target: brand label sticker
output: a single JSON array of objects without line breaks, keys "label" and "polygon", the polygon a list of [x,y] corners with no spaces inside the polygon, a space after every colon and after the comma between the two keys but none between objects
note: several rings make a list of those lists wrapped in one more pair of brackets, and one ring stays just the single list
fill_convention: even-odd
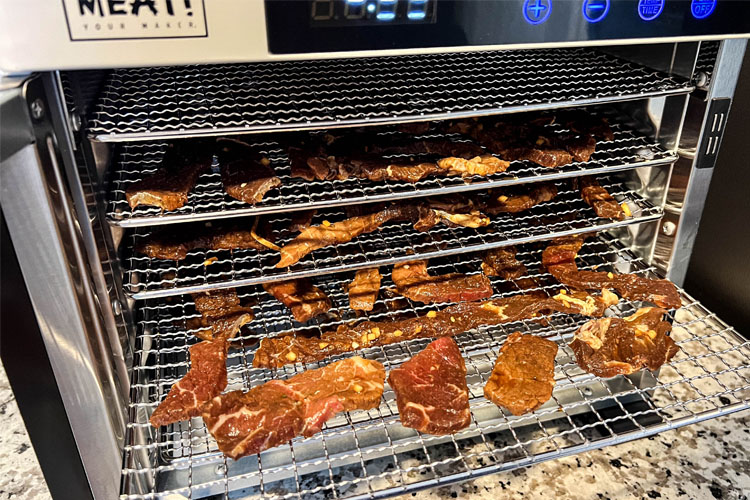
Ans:
[{"label": "brand label sticker", "polygon": [[72,41],[165,38],[207,37],[204,0],[63,0],[70,37]]}]

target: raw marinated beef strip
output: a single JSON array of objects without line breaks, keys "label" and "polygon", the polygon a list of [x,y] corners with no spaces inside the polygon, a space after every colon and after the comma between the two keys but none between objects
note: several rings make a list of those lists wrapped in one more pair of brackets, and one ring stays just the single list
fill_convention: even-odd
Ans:
[{"label": "raw marinated beef strip", "polygon": [[401,424],[425,433],[437,435],[452,434],[468,426],[471,422],[471,417],[465,364],[458,347],[453,339],[445,337],[430,343],[424,350],[389,373],[388,381],[395,393]]},{"label": "raw marinated beef strip", "polygon": [[268,249],[255,238],[250,224],[244,225],[239,223],[225,224],[210,223],[198,225],[185,225],[181,224],[176,227],[157,231],[141,240],[136,246],[136,251],[151,258],[180,261],[187,258],[189,252],[198,249],[221,250],[250,249],[264,250]]},{"label": "raw marinated beef strip", "polygon": [[187,327],[193,335],[204,340],[212,340],[220,338],[230,339],[234,337],[242,326],[254,320],[252,308],[240,306],[239,298],[234,289],[226,289],[192,294],[195,304],[196,310],[201,314],[201,318],[191,318],[187,320]]},{"label": "raw marinated beef strip", "polygon": [[165,398],[154,411],[150,419],[151,426],[157,427],[199,416],[204,403],[210,401],[224,390],[227,384],[227,372],[226,365],[228,342],[224,337],[213,341],[202,341],[190,347],[190,368],[187,374],[174,384]]},{"label": "raw marinated beef strip", "polygon": [[514,332],[508,338],[501,348],[500,352],[488,381],[484,388],[485,397],[497,405],[506,408],[513,414],[518,416],[535,410],[551,398],[555,384],[554,377],[554,362],[558,349],[557,343],[533,335]]},{"label": "raw marinated beef strip", "polygon": [[490,297],[494,293],[489,279],[482,274],[468,275],[457,273],[435,276],[430,275],[427,269],[427,261],[422,260],[393,265],[392,279],[396,287],[396,292],[414,301],[428,303],[474,301]]},{"label": "raw marinated beef strip", "polygon": [[310,279],[298,279],[281,282],[263,284],[263,289],[291,310],[292,314],[296,321],[301,322],[305,322],[312,318],[325,313],[330,309],[332,305],[331,301],[325,293],[320,289],[312,285]]},{"label": "raw marinated beef strip", "polygon": [[622,206],[618,203],[606,189],[600,185],[598,181],[592,177],[583,177],[574,179],[574,184],[580,191],[582,199],[593,208],[597,216],[603,218],[610,218],[619,220],[623,220],[626,216]]},{"label": "raw marinated beef strip", "polygon": [[532,208],[540,203],[550,201],[556,197],[558,193],[556,185],[552,183],[535,183],[528,185],[512,186],[508,188],[497,189],[489,191],[489,200],[483,205],[482,210],[492,215],[496,215],[500,213],[518,213]]},{"label": "raw marinated beef strip", "polygon": [[646,367],[653,371],[657,370],[677,353],[678,347],[668,335],[672,325],[663,319],[667,311],[662,308],[641,308],[632,315],[625,318],[603,318],[587,322],[576,332],[574,339],[569,345],[575,354],[577,363],[582,369],[597,376],[608,378],[619,374],[628,375]]},{"label": "raw marinated beef strip", "polygon": [[210,169],[213,156],[213,143],[206,141],[183,141],[168,144],[161,166],[155,173],[130,185],[126,190],[126,198],[131,208],[135,208],[140,205],[156,206],[167,211],[175,210],[185,205],[188,200],[188,194],[194,187],[200,174]]},{"label": "raw marinated beef strip", "polygon": [[378,406],[383,393],[385,370],[381,363],[357,357],[352,357],[318,369],[305,371],[286,380],[273,380],[244,392],[234,391],[216,397],[203,407],[202,417],[210,433],[216,440],[221,451],[232,459],[254,454],[286,442],[299,435],[310,436],[320,431],[325,423],[337,413],[357,409],[368,410]]},{"label": "raw marinated beef strip", "polygon": [[268,191],[281,185],[281,180],[275,175],[268,158],[263,157],[250,145],[240,140],[224,138],[217,141],[219,162],[222,181],[225,190],[228,195],[238,200],[254,205],[260,202]]},{"label": "raw marinated beef strip", "polygon": [[485,276],[498,276],[505,280],[510,280],[518,278],[525,275],[527,271],[523,263],[516,259],[517,250],[515,246],[510,246],[488,250],[483,253],[481,267],[482,271]]},{"label": "raw marinated beef strip", "polygon": [[602,290],[602,296],[593,296],[583,292],[561,293],[551,297],[541,293],[533,293],[478,302],[463,302],[413,318],[377,322],[367,321],[340,325],[336,330],[323,333],[321,337],[302,337],[290,333],[262,339],[253,359],[253,366],[264,368],[278,368],[295,361],[305,363],[319,361],[327,357],[353,351],[362,348],[385,345],[420,338],[451,337],[482,326],[496,325],[534,318],[554,312],[585,315],[591,317],[601,317],[606,309],[618,301],[617,297],[607,290]]},{"label": "raw marinated beef strip", "polygon": [[354,280],[346,287],[348,292],[350,308],[354,310],[369,311],[373,309],[379,293],[382,276],[377,268],[357,270]]},{"label": "raw marinated beef strip", "polygon": [[583,239],[579,237],[573,237],[554,241],[543,251],[542,258],[543,266],[562,284],[577,290],[594,290],[603,288],[612,289],[622,297],[627,299],[650,302],[660,307],[675,309],[681,308],[681,299],[676,286],[667,279],[651,279],[635,274],[619,274],[619,273],[578,270],[574,260],[583,243]]},{"label": "raw marinated beef strip", "polygon": [[468,426],[471,420],[465,364],[457,345],[451,338],[442,338],[431,343],[420,353],[390,372],[388,380],[396,395],[400,418],[402,425],[430,434],[441,435],[454,433]]}]

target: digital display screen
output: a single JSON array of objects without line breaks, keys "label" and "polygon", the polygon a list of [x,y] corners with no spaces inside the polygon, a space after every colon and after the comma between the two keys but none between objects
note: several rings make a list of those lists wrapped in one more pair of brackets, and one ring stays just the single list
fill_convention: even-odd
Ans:
[{"label": "digital display screen", "polygon": [[436,0],[310,0],[310,21],[312,26],[384,25],[430,23],[435,22],[435,8]]}]

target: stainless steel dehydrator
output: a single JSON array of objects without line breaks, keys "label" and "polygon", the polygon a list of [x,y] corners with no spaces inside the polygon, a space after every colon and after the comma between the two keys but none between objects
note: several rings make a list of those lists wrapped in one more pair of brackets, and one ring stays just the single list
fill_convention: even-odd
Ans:
[{"label": "stainless steel dehydrator", "polygon": [[[477,273],[481,251],[513,245],[541,291],[551,294],[560,288],[540,266],[543,243],[563,235],[590,234],[578,257],[578,267],[668,278],[681,286],[730,108],[750,28],[750,4],[723,0],[502,0],[469,2],[392,0],[221,2],[217,0],[131,2],[65,1],[0,2],[0,67],[3,71],[0,200],[19,275],[3,261],[7,286],[15,276],[18,301],[28,296],[40,341],[10,341],[12,321],[23,322],[23,309],[4,318],[4,358],[52,491],[62,496],[104,498],[281,497],[380,498],[459,481],[638,438],[750,407],[750,343],[682,290],[682,307],[669,313],[679,353],[658,371],[602,379],[581,371],[566,344],[587,318],[561,314],[469,331],[455,337],[467,366],[472,421],[470,427],[449,436],[431,436],[403,427],[389,386],[376,410],[345,412],[328,421],[322,432],[236,461],[222,455],[200,417],[155,429],[147,422],[156,405],[190,366],[191,318],[198,318],[191,293],[233,287],[256,317],[237,334],[228,355],[228,389],[244,389],[330,363],[294,364],[275,370],[252,367],[259,339],[285,332],[312,336],[362,317],[348,309],[345,286],[356,270],[378,266],[383,272],[383,290],[391,287],[390,265],[428,257],[435,272]],[[517,160],[504,172],[484,177],[429,177],[414,183],[356,179],[309,181],[293,176],[286,146],[299,138],[361,127],[387,138],[395,125],[506,115],[523,120],[527,113],[556,113],[573,109],[607,119],[615,138],[598,143],[592,159],[552,169]],[[476,229],[441,226],[419,233],[408,222],[395,222],[343,244],[317,250],[290,268],[275,268],[275,250],[192,250],[180,262],[148,258],[134,249],[157,230],[192,232],[195,225],[230,220],[251,227],[257,218],[280,225],[301,210],[317,210],[313,223],[340,218],[351,206],[473,193],[539,182],[555,183],[559,196],[524,213],[494,216],[489,226]],[[282,184],[253,206],[225,194],[217,162],[199,177],[184,206],[173,211],[127,204],[126,189],[158,169],[169,142],[241,135],[265,156]],[[544,336],[559,343],[553,399],[531,414],[512,416],[484,398],[482,390],[501,345],[514,330]],[[308,277],[333,300],[330,314],[300,324],[261,288],[264,283]],[[573,187],[572,179],[592,174],[629,212],[622,220],[598,218]],[[425,347],[427,338],[356,351],[392,369]],[[375,308],[364,316],[374,321],[425,313],[430,307],[381,293]],[[606,312],[609,317],[630,315],[639,305],[626,299]],[[518,294],[520,290],[498,278],[492,280],[496,298]],[[567,132],[557,121],[546,129],[552,137]],[[34,401],[36,386],[50,406]],[[441,139],[448,133],[435,127],[430,138]],[[75,487],[54,479],[61,471]]]}]

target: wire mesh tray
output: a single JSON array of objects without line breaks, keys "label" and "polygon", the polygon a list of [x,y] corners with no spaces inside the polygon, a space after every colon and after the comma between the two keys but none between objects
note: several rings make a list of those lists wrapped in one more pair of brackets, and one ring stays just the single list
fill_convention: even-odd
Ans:
[{"label": "wire mesh tray", "polygon": [[[465,179],[458,177],[431,177],[415,183],[390,181],[374,182],[352,178],[346,180],[313,182],[291,177],[291,167],[285,150],[277,141],[279,135],[259,135],[254,143],[260,152],[271,161],[271,165],[282,183],[281,187],[268,192],[261,203],[253,206],[228,196],[224,191],[216,158],[211,171],[200,176],[194,189],[189,193],[186,205],[174,211],[163,212],[158,207],[142,206],[131,209],[127,202],[125,194],[129,186],[156,171],[160,166],[166,146],[164,142],[128,143],[120,146],[111,177],[108,211],[109,222],[125,227],[143,226],[299,210],[468,191],[493,187],[603,173],[649,166],[669,164],[676,160],[676,153],[665,150],[656,142],[635,129],[639,126],[629,118],[617,114],[612,110],[601,110],[597,113],[607,117],[615,136],[614,141],[597,141],[597,150],[588,162],[576,162],[557,169],[546,168],[527,161],[512,162],[507,171],[490,176]],[[559,123],[546,126],[549,130],[559,133],[568,132]],[[438,138],[454,136],[432,132],[422,137]],[[398,136],[393,131],[383,130],[383,136]]]},{"label": "wire mesh tray", "polygon": [[[489,226],[481,229],[438,227],[426,232],[415,231],[410,222],[390,223],[371,233],[362,235],[347,243],[317,250],[289,268],[274,268],[279,259],[279,253],[273,250],[193,251],[182,262],[154,259],[135,253],[127,258],[125,289],[135,299],[175,295],[214,288],[226,288],[343,271],[412,260],[416,257],[431,258],[585,232],[607,229],[656,220],[662,216],[662,211],[633,190],[606,177],[599,181],[619,202],[626,203],[633,215],[621,221],[599,218],[581,198],[578,190],[573,190],[564,182],[558,182],[559,193],[556,198],[524,212],[494,216]],[[344,211],[329,211],[315,216],[312,223],[319,224],[324,220],[334,221],[345,218]],[[139,241],[151,234],[149,229],[139,229],[133,233],[131,248],[135,248]],[[280,215],[271,219],[276,227],[288,227],[288,218]],[[281,232],[275,240],[281,246],[297,235]]]},{"label": "wire mesh tray", "polygon": [[[185,320],[197,315],[188,297],[145,301],[139,309],[138,336],[131,404],[130,440],[126,448],[124,484],[149,483],[147,490],[123,498],[160,497],[175,493],[194,498],[212,494],[255,495],[266,498],[381,498],[497,472],[637,438],[750,407],[750,343],[683,292],[683,307],[671,315],[675,321],[672,335],[681,350],[657,375],[648,371],[603,380],[580,370],[567,344],[586,318],[557,314],[547,317],[547,325],[529,321],[478,329],[455,337],[467,363],[472,425],[457,434],[439,437],[418,433],[400,426],[393,391],[387,386],[379,408],[343,414],[329,421],[321,434],[308,438],[296,438],[290,443],[238,461],[228,460],[221,454],[199,418],[158,429],[150,428],[147,418],[170,387],[188,369],[187,348],[197,340],[186,331]],[[482,392],[500,347],[509,333],[519,330],[547,337],[560,345],[555,370],[556,385],[552,399],[533,413],[515,418],[485,399]],[[229,356],[229,390],[249,388],[274,378],[286,378],[305,369],[298,364],[276,371],[251,368],[258,338],[283,330],[300,327],[280,304],[253,287],[240,290],[240,296],[254,304],[256,319],[242,334]],[[604,234],[586,243],[579,255],[579,268],[653,275],[653,269]],[[329,329],[353,317],[340,284],[351,278],[334,275],[315,280],[332,298],[334,305],[330,316],[300,329]],[[421,350],[429,340],[419,340],[361,350],[357,354],[383,362],[389,371]],[[383,291],[370,320],[381,320],[399,314],[422,314],[428,308],[397,298],[384,298]],[[543,245],[521,246],[518,256],[548,294],[561,287],[538,268]],[[435,262],[436,272],[478,270],[478,258],[471,257],[458,264],[445,259]],[[514,284],[493,278],[496,297],[519,293]],[[610,310],[618,316],[631,314],[639,304],[622,302]]]},{"label": "wire mesh tray", "polygon": [[550,49],[476,52],[291,62],[126,69],[115,69],[109,77],[91,121],[90,132],[95,139],[102,141],[146,140],[160,138],[316,128],[425,120],[599,103],[691,92],[690,82],[588,48]]}]

